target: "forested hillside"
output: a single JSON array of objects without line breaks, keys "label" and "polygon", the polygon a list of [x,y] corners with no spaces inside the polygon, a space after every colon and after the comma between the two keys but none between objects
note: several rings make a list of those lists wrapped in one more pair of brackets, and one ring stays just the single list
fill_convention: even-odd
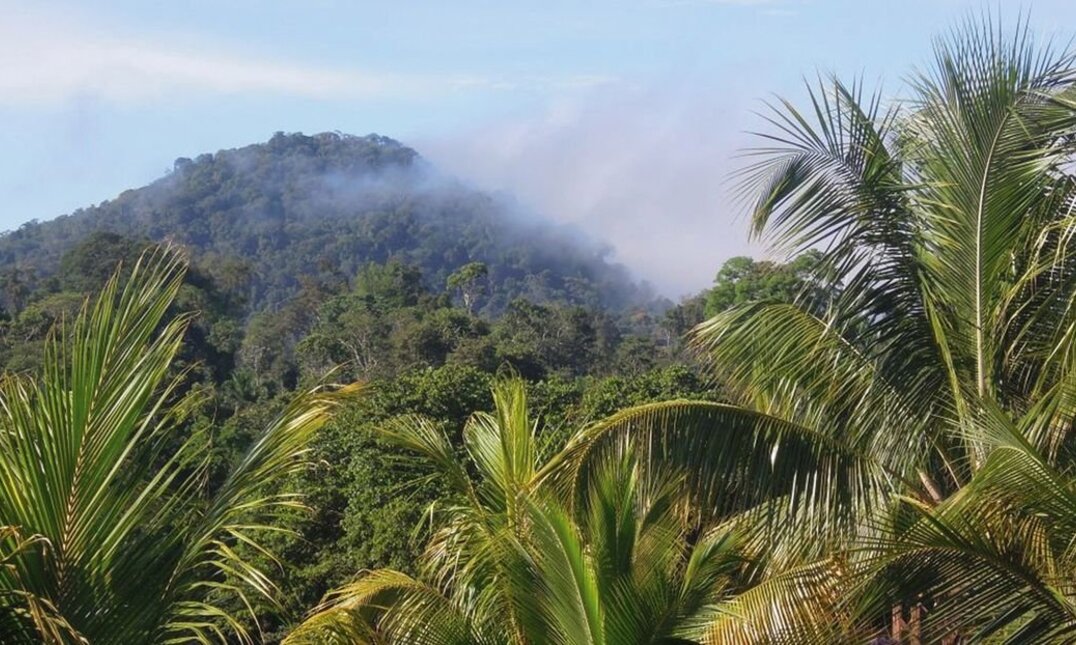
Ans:
[{"label": "forested hillside", "polygon": [[347,280],[365,265],[394,259],[417,268],[428,288],[441,289],[449,275],[468,262],[483,262],[488,269],[488,290],[478,295],[475,310],[499,313],[515,298],[620,309],[649,302],[651,295],[633,281],[626,269],[607,260],[608,249],[573,232],[524,213],[508,201],[469,188],[439,174],[413,150],[387,137],[323,133],[312,136],[278,133],[267,142],[176,161],[173,172],[145,187],[126,191],[114,199],[47,222],[30,223],[0,238],[0,267],[7,281],[37,283],[55,273],[61,256],[92,232],[109,232],[135,239],[172,242],[185,246],[207,266],[245,284],[247,306],[256,311],[279,306],[298,292],[303,277]]},{"label": "forested hillside", "polygon": [[776,99],[737,179],[754,230],[780,259],[714,258],[714,285],[675,304],[656,300],[591,242],[436,174],[412,150],[384,137],[276,135],[267,143],[176,162],[174,171],[151,185],[51,222],[31,224],[0,238],[0,643],[114,645],[170,643],[615,645],[755,643],[905,645],[1076,643],[1076,51],[1039,43],[1025,22],[1010,34],[988,13],[935,39],[932,61],[897,98],[865,93],[863,83],[819,76],[802,101]]},{"label": "forested hillside", "polygon": [[[236,627],[271,643],[286,634],[329,589],[351,580],[357,572],[386,566],[413,574],[422,548],[418,535],[430,506],[444,494],[443,481],[414,482],[419,461],[381,437],[384,428],[418,415],[459,442],[461,427],[473,413],[494,409],[493,387],[507,377],[518,377],[542,426],[542,445],[557,445],[585,426],[628,405],[674,399],[725,400],[724,390],[684,347],[683,334],[707,316],[750,301],[787,302],[813,288],[818,257],[810,253],[787,265],[732,258],[717,275],[715,286],[675,306],[657,301],[589,241],[513,210],[507,203],[437,177],[411,150],[387,138],[328,135],[277,135],[267,143],[176,162],[175,172],[144,188],[125,192],[116,199],[49,222],[29,224],[0,239],[0,369],[23,378],[54,378],[48,343],[80,341],[70,324],[117,272],[121,281],[137,278],[140,258],[160,242],[184,269],[169,280],[166,318],[179,317],[182,341],[152,378],[176,380],[161,395],[178,410],[144,460],[169,472],[169,458],[193,460],[176,468],[195,508],[233,490],[234,471],[243,467],[306,391],[328,383],[362,383],[363,395],[345,403],[307,445],[310,465],[277,478],[268,490],[302,490],[306,511],[287,505],[272,521],[289,532],[270,532],[261,551],[233,532],[224,539],[229,559],[213,577],[214,584],[242,585],[258,578],[233,567],[279,568],[280,604],[263,604],[264,594],[214,596],[211,623],[220,609],[241,617]],[[99,602],[96,590],[72,590],[71,604]],[[120,623],[104,620],[81,629],[106,635]],[[75,325],[111,325],[107,317]],[[129,635],[148,628],[131,623]]]},{"label": "forested hillside", "polygon": [[[252,275],[210,253],[194,257],[183,246],[172,248],[188,264],[167,315],[192,314],[168,371],[184,403],[163,451],[202,450],[205,463],[193,472],[199,499],[212,499],[294,397],[322,382],[364,382],[364,396],[345,406],[310,442],[312,468],[292,473],[280,486],[303,489],[307,511],[292,511],[276,521],[296,533],[271,534],[266,544],[280,558],[279,565],[263,559],[261,552],[237,545],[238,553],[261,567],[279,567],[283,606],[255,605],[255,615],[242,619],[246,629],[264,630],[267,643],[282,636],[332,587],[349,581],[357,571],[388,565],[410,573],[422,548],[416,537],[427,509],[442,493],[439,484],[410,485],[416,466],[406,452],[378,438],[385,426],[419,414],[453,437],[472,412],[492,409],[491,388],[500,374],[521,376],[550,446],[627,404],[682,398],[722,400],[724,393],[685,349],[680,337],[707,314],[750,300],[788,301],[812,283],[812,255],[787,266],[735,257],[718,275],[715,286],[661,313],[640,306],[628,310],[570,303],[571,295],[524,293],[491,312],[492,268],[472,260],[440,280],[430,281],[419,267],[395,256],[383,263],[369,262],[347,272],[337,267],[298,277],[289,297],[257,311],[250,304]],[[94,231],[51,260],[41,259],[35,280],[16,280],[21,274],[9,269],[5,295],[8,304],[0,321],[0,365],[7,372],[35,378],[46,370],[49,338],[63,338],[85,302],[104,287],[118,265],[125,280],[147,248],[150,240]],[[245,608],[225,596],[222,607],[239,615]],[[73,216],[61,224],[74,227],[79,220]],[[48,224],[26,230],[47,231]]]}]

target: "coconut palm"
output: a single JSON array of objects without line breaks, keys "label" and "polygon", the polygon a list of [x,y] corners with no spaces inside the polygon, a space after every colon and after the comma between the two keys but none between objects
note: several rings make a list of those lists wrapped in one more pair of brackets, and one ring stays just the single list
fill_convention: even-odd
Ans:
[{"label": "coconut palm", "polygon": [[[1076,535],[1073,427],[1076,355],[1076,265],[1072,256],[1076,114],[1076,68],[1072,55],[1036,45],[1026,28],[1008,37],[988,19],[969,23],[936,43],[934,66],[911,81],[911,97],[887,107],[859,86],[826,81],[810,91],[810,109],[804,112],[783,101],[769,112],[770,130],[741,177],[757,234],[766,235],[777,250],[794,252],[820,247],[830,300],[736,307],[699,326],[693,338],[719,376],[737,392],[742,407],[785,420],[866,457],[890,477],[869,508],[854,509],[821,551],[843,561],[851,593],[839,604],[867,626],[894,605],[894,633],[905,627],[922,640],[1070,641],[1076,625],[1073,539]],[[833,479],[814,494],[840,499],[843,483]],[[799,553],[781,564],[792,564],[818,554]],[[789,535],[803,535],[799,523],[792,521]]]},{"label": "coconut palm", "polygon": [[[683,481],[675,476],[664,478],[643,467],[630,444],[585,462],[590,470],[583,485],[573,487],[567,463],[582,463],[575,452],[585,444],[602,451],[582,432],[561,450],[543,459],[538,425],[528,416],[524,386],[519,380],[503,380],[494,386],[495,413],[475,413],[462,433],[467,461],[459,460],[448,439],[426,420],[409,416],[383,429],[383,437],[423,458],[452,492],[433,509],[436,526],[414,577],[390,569],[361,574],[354,583],[330,593],[323,606],[289,636],[285,643],[606,643],[695,642],[717,633],[745,639],[742,616],[774,618],[758,597],[738,593],[752,584],[754,564],[744,558],[739,535],[732,525],[700,528],[682,493]],[[805,583],[790,578],[766,581],[766,589],[800,589]],[[826,584],[826,571],[810,571],[815,589]]]},{"label": "coconut palm", "polygon": [[250,606],[257,597],[273,600],[276,590],[270,578],[253,564],[249,554],[259,551],[259,535],[273,529],[274,516],[300,502],[280,487],[281,479],[303,466],[309,438],[330,412],[336,396],[313,392],[297,397],[257,440],[219,488],[208,495],[203,489],[210,444],[198,434],[178,442],[175,437],[190,399],[179,394],[184,375],[170,371],[190,316],[166,317],[183,279],[185,269],[173,253],[158,250],[140,259],[123,286],[115,276],[92,303],[88,303],[70,327],[56,330],[47,344],[43,367],[38,377],[5,375],[0,383],[0,583],[0,626],[3,642],[116,643],[254,641],[244,618],[229,607]]}]

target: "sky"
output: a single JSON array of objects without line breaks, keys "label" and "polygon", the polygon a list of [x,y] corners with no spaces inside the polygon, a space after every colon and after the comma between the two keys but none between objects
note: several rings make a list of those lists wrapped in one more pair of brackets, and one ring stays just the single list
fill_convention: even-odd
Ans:
[{"label": "sky", "polygon": [[1012,23],[1024,12],[1039,36],[1066,45],[1076,33],[1076,2],[1066,0],[976,2],[959,0],[680,0],[499,1],[169,0],[0,2],[0,147],[0,230],[10,230],[29,220],[45,220],[115,196],[167,173],[175,159],[266,140],[275,132],[383,133],[413,147],[444,171],[480,188],[505,193],[549,219],[570,224],[615,248],[614,257],[669,296],[680,296],[707,286],[723,260],[735,255],[766,255],[764,243],[749,241],[742,206],[732,198],[729,178],[762,122],[757,113],[776,95],[802,101],[804,79],[824,74],[861,78],[897,100],[910,73],[929,61],[932,38],[985,8]]}]

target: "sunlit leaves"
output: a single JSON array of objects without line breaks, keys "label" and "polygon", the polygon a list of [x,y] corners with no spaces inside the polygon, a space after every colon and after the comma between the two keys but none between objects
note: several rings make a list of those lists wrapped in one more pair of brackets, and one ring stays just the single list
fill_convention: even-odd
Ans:
[{"label": "sunlit leaves", "polygon": [[6,376],[0,384],[0,526],[7,526],[0,535],[0,608],[3,619],[22,626],[4,636],[11,642],[87,640],[94,643],[252,641],[246,621],[223,607],[229,597],[250,609],[252,595],[272,600],[277,591],[270,578],[243,555],[246,549],[261,550],[257,537],[269,529],[278,511],[297,506],[298,498],[278,488],[284,477],[305,465],[308,441],[349,387],[336,394],[313,392],[301,395],[267,428],[220,487],[208,497],[203,489],[208,445],[197,433],[178,443],[171,442],[187,408],[181,390],[184,374],[170,371],[189,317],[165,318],[185,275],[178,255],[160,249],[142,257],[123,283],[115,276],[92,302],[87,303],[71,326],[57,329],[48,343],[40,378]]}]

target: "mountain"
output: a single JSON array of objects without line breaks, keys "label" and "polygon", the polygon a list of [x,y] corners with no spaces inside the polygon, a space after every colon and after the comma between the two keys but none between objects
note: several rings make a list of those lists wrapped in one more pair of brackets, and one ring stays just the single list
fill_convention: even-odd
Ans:
[{"label": "mountain", "polygon": [[653,300],[648,288],[636,283],[625,268],[608,260],[609,249],[569,229],[521,212],[508,200],[475,190],[440,174],[414,151],[389,137],[324,133],[313,135],[276,133],[268,142],[175,160],[173,171],[143,188],[126,191],[116,198],[49,221],[31,222],[0,237],[0,268],[41,281],[56,273],[62,256],[92,232],[110,232],[129,238],[168,241],[184,246],[203,264],[240,266],[249,283],[248,303],[255,311],[276,307],[296,294],[304,277],[349,279],[366,264],[396,260],[419,268],[429,289],[442,290],[450,273],[473,261],[488,266],[488,288],[476,303],[477,309],[496,315],[518,296],[537,302],[552,301],[621,310]]}]

